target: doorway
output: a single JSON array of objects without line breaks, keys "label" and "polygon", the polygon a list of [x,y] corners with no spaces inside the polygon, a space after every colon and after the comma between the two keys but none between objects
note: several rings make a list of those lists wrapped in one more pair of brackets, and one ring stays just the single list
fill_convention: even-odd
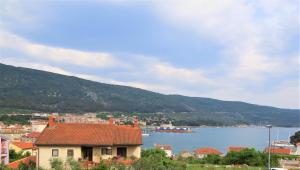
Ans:
[{"label": "doorway", "polygon": [[91,147],[83,147],[81,148],[82,152],[82,157],[84,160],[93,161],[93,148]]},{"label": "doorway", "polygon": [[117,150],[117,155],[125,158],[127,157],[127,148],[125,147],[118,147]]}]

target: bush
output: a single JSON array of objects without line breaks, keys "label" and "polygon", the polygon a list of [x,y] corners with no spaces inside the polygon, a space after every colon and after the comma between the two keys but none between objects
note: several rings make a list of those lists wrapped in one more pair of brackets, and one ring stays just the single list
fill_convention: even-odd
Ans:
[{"label": "bush", "polygon": [[68,158],[67,161],[68,166],[69,165],[71,170],[80,170],[83,168],[81,168],[79,163],[75,160],[72,158]]},{"label": "bush", "polygon": [[135,162],[132,167],[133,167],[134,170],[184,170],[187,168],[186,167],[185,163],[173,160],[169,159],[171,158],[166,157],[166,153],[164,151],[156,149],[149,149],[147,150],[143,150],[142,153],[142,158]]},{"label": "bush", "polygon": [[101,161],[99,165],[96,167],[92,168],[92,170],[109,170],[110,169],[108,165],[104,163],[106,162],[102,161]]},{"label": "bush", "polygon": [[55,170],[64,170],[63,161],[61,159],[57,158],[53,158],[49,160],[51,161],[50,162],[51,168],[53,168]]}]

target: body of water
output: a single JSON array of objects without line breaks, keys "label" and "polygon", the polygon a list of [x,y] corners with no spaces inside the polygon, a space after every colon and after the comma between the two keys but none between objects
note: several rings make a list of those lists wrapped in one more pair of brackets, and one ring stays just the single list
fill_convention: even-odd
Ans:
[{"label": "body of water", "polygon": [[[228,146],[239,146],[252,147],[257,149],[263,151],[264,148],[268,146],[268,129],[263,127],[248,127],[244,128],[232,127],[202,127],[198,128],[193,128],[193,133],[163,133],[155,132],[150,134],[150,136],[143,136],[143,148],[152,148],[156,144],[165,144],[172,145],[174,153],[178,153],[183,150],[192,151],[198,148],[203,147],[212,147],[226,153]],[[273,127],[271,130],[271,140],[286,140],[289,138],[289,134],[292,135],[296,132],[300,130],[300,128],[289,128]]]}]

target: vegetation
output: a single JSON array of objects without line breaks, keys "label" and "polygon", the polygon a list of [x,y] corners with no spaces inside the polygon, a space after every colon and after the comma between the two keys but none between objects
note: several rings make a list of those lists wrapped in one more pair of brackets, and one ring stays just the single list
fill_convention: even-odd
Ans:
[{"label": "vegetation", "polygon": [[13,149],[10,149],[9,152],[9,162],[13,162],[20,159],[30,156],[30,153],[28,152],[24,153],[23,151],[17,152]]},{"label": "vegetation", "polygon": [[203,124],[218,125],[247,124],[271,124],[277,126],[299,126],[298,118],[300,110],[282,109],[256,105],[240,102],[233,102],[197,97],[189,97],[177,95],[165,95],[136,88],[101,83],[85,80],[70,76],[66,76],[47,72],[24,68],[16,67],[0,64],[0,108],[41,111],[50,112],[96,112],[106,111],[111,112],[123,112],[130,113],[134,112],[149,113],[162,112],[170,114],[174,119],[175,124],[180,125],[199,125]]},{"label": "vegetation", "polygon": [[29,120],[31,119],[31,115],[0,115],[0,121],[4,123],[5,124],[23,124],[21,125],[29,124]]},{"label": "vegetation", "polygon": [[290,137],[290,143],[294,144],[295,146],[296,144],[296,143],[300,142],[300,131],[297,131],[297,133],[296,131],[294,135]]},{"label": "vegetation", "polygon": [[174,160],[169,159],[171,158],[166,157],[166,153],[164,151],[156,149],[149,149],[147,150],[143,150],[141,159],[140,159],[132,166],[134,170],[182,170],[186,169],[186,165],[185,163]]},{"label": "vegetation", "polygon": [[58,158],[53,158],[51,159],[50,160],[50,165],[52,169],[57,170],[64,170],[64,165],[62,160]]},{"label": "vegetation", "polygon": [[19,164],[18,169],[19,170],[36,170],[36,163],[32,161],[30,161],[28,165],[24,163]]}]

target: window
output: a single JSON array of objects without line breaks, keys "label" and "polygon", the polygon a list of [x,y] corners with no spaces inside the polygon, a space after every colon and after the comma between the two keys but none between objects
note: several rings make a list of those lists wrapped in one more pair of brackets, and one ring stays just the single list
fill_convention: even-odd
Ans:
[{"label": "window", "polygon": [[59,153],[59,150],[57,149],[52,149],[52,157],[58,157]]},{"label": "window", "polygon": [[67,157],[73,157],[74,155],[74,150],[72,149],[68,149],[67,152]]},{"label": "window", "polygon": [[110,148],[101,148],[101,154],[104,155],[112,155],[112,149]]}]

